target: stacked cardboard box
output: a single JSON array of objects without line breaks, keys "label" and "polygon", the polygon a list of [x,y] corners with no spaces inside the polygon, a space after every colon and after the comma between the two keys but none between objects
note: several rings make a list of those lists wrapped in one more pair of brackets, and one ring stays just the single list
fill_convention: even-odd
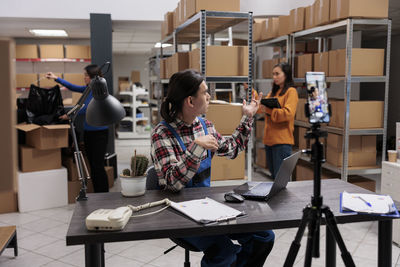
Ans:
[{"label": "stacked cardboard box", "polygon": [[290,32],[296,32],[304,30],[305,26],[305,8],[303,7],[299,7],[301,8],[294,9],[290,11]]},{"label": "stacked cardboard box", "polygon": [[[50,88],[55,86],[59,83],[57,83],[52,79],[47,79],[46,77],[46,73],[40,73],[39,76],[39,83],[40,87],[45,88]],[[54,73],[56,76],[61,78],[62,76],[62,74],[60,73]]]},{"label": "stacked cardboard box", "polygon": [[310,5],[305,8],[305,23],[304,27],[305,29],[309,29],[314,27],[314,5]]},{"label": "stacked cardboard box", "polygon": [[265,125],[265,121],[263,120],[257,120],[256,123],[256,129],[255,136],[257,140],[263,140],[264,134]]},{"label": "stacked cardboard box", "polygon": [[123,91],[128,91],[130,87],[129,77],[118,77],[118,87],[120,92]]},{"label": "stacked cardboard box", "polygon": [[65,80],[71,83],[76,85],[85,86],[84,75],[85,74],[79,73],[65,73],[64,76],[64,80]]},{"label": "stacked cardboard box", "polygon": [[323,53],[318,53],[314,54],[313,62],[314,66],[313,70],[317,72],[324,72],[326,76],[329,74],[329,53],[327,52],[321,52]]},{"label": "stacked cardboard box", "polygon": [[[206,51],[206,76],[248,76],[248,46],[207,46]],[[189,52],[189,66],[191,69],[200,70],[200,52],[199,48]]]},{"label": "stacked cardboard box", "polygon": [[259,146],[256,150],[256,162],[257,166],[261,167],[265,169],[269,168],[268,167],[267,163],[266,154],[265,148],[260,148]]},{"label": "stacked cardboard box", "polygon": [[280,36],[287,35],[291,33],[290,22],[291,19],[290,16],[279,16],[279,25],[278,36]]},{"label": "stacked cardboard box", "polygon": [[23,172],[30,172],[61,168],[61,147],[68,147],[68,133],[69,125],[45,125],[41,126],[33,124],[19,124],[15,127],[21,131],[25,132],[26,139],[25,141],[26,145],[20,145],[19,152],[19,156],[20,170]]},{"label": "stacked cardboard box", "polygon": [[245,179],[245,152],[241,152],[235,159],[231,159],[224,157],[214,156],[212,160],[211,169],[211,180],[214,181],[220,180],[224,180]]},{"label": "stacked cardboard box", "polygon": [[262,29],[262,25],[265,21],[265,19],[254,19],[253,28],[253,42],[258,42],[262,40],[261,35]]},{"label": "stacked cardboard box", "polygon": [[51,58],[61,59],[64,58],[64,49],[63,45],[43,45],[43,44],[39,46],[40,50],[40,58],[44,59]]},{"label": "stacked cardboard box", "polygon": [[296,72],[296,77],[302,78],[305,77],[306,72],[313,71],[313,54],[306,54],[298,56],[297,65],[297,69],[295,66]]},{"label": "stacked cardboard box", "polygon": [[[350,129],[383,128],[383,111],[384,105],[383,101],[351,101],[350,104],[349,117]],[[331,126],[340,128],[344,128],[344,118],[345,104],[343,100],[330,100],[332,113],[331,120],[329,124]]]},{"label": "stacked cardboard box", "polygon": [[[369,166],[376,166],[376,136],[350,136],[349,140],[348,167]],[[328,134],[327,143],[326,158],[327,162],[335,166],[340,167],[342,166],[343,153],[342,152],[343,136],[330,133]]]},{"label": "stacked cardboard box", "polygon": [[131,70],[131,74],[130,79],[131,83],[139,82],[141,81],[140,76],[140,71],[134,71],[136,70],[132,71]]},{"label": "stacked cardboard box", "polygon": [[16,87],[19,88],[29,88],[31,84],[32,84],[38,85],[38,74],[30,73],[26,73],[22,74],[16,74]]},{"label": "stacked cardboard box", "polygon": [[211,0],[181,0],[181,2],[184,7],[184,16],[183,16],[185,20],[191,17],[202,10],[213,11],[222,11],[239,12],[240,10],[240,0],[217,0],[219,1]]},{"label": "stacked cardboard box", "polygon": [[38,49],[37,45],[29,44],[27,45],[16,45],[16,58],[19,59],[34,59],[39,58],[38,53]]},{"label": "stacked cardboard box", "polygon": [[268,60],[264,60],[262,63],[262,78],[272,78],[273,67],[278,64],[280,60],[277,58],[273,58],[275,59]]},{"label": "stacked cardboard box", "polygon": [[65,45],[65,58],[74,59],[90,59],[91,57],[91,50],[90,46],[84,45]]},{"label": "stacked cardboard box", "polygon": [[329,23],[330,7],[330,0],[316,0],[314,4],[314,26],[324,25],[325,24]]},{"label": "stacked cardboard box", "polygon": [[263,40],[267,40],[275,38],[279,36],[279,18],[275,17],[277,18],[269,18],[265,20],[261,23],[261,34],[260,39]]},{"label": "stacked cardboard box", "polygon": [[[311,163],[301,160],[299,160],[296,166],[295,173],[294,171],[293,177],[295,181],[312,180],[314,177],[314,173],[313,166]],[[323,169],[322,168],[321,179],[325,179],[340,178],[340,174],[335,173],[325,169]]]},{"label": "stacked cardboard box", "polygon": [[[231,135],[239,125],[240,121],[242,117],[242,104],[213,104],[211,103],[206,114],[206,118],[213,123],[217,131],[218,132],[223,135]],[[229,114],[229,119],[228,121],[225,114]]]},{"label": "stacked cardboard box", "polygon": [[388,14],[389,0],[330,0],[330,20],[334,21],[350,17],[379,18],[387,18]]},{"label": "stacked cardboard box", "polygon": [[173,32],[174,28],[174,12],[167,12],[164,16],[164,20],[161,25],[161,40],[162,40]]},{"label": "stacked cardboard box", "polygon": [[299,121],[308,121],[308,119],[305,114],[305,105],[307,100],[304,98],[299,98],[298,101],[298,103],[296,111],[295,119]]}]

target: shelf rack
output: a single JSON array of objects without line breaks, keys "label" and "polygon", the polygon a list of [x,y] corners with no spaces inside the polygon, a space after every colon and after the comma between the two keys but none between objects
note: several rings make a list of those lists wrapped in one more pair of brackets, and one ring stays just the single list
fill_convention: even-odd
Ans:
[{"label": "shelf rack", "polygon": [[[214,99],[216,92],[225,91],[216,89],[216,83],[249,83],[249,89],[247,95],[247,102],[251,101],[252,94],[251,90],[253,82],[253,26],[253,12],[230,12],[210,11],[202,10],[186,21],[175,29],[172,34],[161,40],[160,51],[160,57],[163,58],[163,50],[162,46],[164,43],[173,44],[176,53],[178,50],[178,44],[188,44],[191,51],[192,44],[200,42],[200,72],[205,77],[205,81],[210,84],[211,98]],[[248,22],[248,43],[249,51],[248,76],[222,77],[206,76],[206,43],[207,35],[210,35],[210,41],[213,46],[215,39],[215,34],[228,29],[231,41],[231,27],[244,22]],[[251,156],[254,143],[250,140],[247,153],[247,166],[252,166]],[[252,176],[252,168],[248,167],[247,177],[251,182]],[[158,83],[167,83],[168,79],[159,79]],[[234,86],[232,86],[232,98],[235,99],[235,95]],[[164,97],[161,91],[161,99]]]},{"label": "shelf rack", "polygon": [[[345,119],[344,128],[339,128],[327,126],[321,127],[331,133],[343,135],[343,168],[338,168],[327,163],[323,164],[324,168],[341,174],[341,179],[347,181],[348,175],[378,174],[382,172],[379,166],[350,168],[348,166],[349,135],[383,135],[382,154],[382,160],[385,160],[387,127],[389,82],[390,64],[391,36],[392,23],[391,19],[354,19],[350,18],[341,21],[293,33],[288,37],[282,36],[263,43],[256,44],[256,46],[269,45],[282,45],[282,42],[289,40],[289,44],[287,44],[287,51],[292,51],[291,58],[293,59],[295,55],[295,51],[296,40],[310,40],[319,38],[319,52],[321,52],[321,44],[323,43],[324,50],[327,51],[328,38],[335,35],[342,34],[346,34],[346,75],[342,77],[326,77],[327,82],[344,82]],[[383,128],[367,129],[350,129],[349,120],[351,88],[353,83],[385,83]],[[354,31],[361,31],[366,35],[374,37],[386,37],[386,55],[385,76],[351,76],[352,51],[353,45],[353,37]],[[310,123],[299,121],[295,121],[295,125],[303,127],[309,127]],[[272,79],[256,79],[255,83],[268,82],[272,83]],[[294,78],[294,83],[305,83],[305,78]]]}]

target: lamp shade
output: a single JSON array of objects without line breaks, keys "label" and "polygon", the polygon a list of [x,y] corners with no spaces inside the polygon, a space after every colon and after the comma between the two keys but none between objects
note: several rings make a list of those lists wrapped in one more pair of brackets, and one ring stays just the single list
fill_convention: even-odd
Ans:
[{"label": "lamp shade", "polygon": [[96,77],[91,81],[90,86],[92,91],[93,97],[88,106],[86,112],[86,119],[88,124],[94,126],[104,126],[113,124],[120,121],[126,114],[125,110],[119,101],[108,93],[107,84],[105,79],[101,77]]}]

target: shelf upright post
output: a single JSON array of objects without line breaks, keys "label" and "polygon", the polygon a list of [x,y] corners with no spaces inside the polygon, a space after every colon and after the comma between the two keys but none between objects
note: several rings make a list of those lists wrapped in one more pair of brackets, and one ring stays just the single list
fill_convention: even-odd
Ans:
[{"label": "shelf upright post", "polygon": [[386,56],[385,77],[385,89],[384,102],[384,106],[383,133],[382,154],[382,161],[386,161],[386,156],[387,134],[387,130],[388,108],[388,104],[389,88],[390,66],[391,43],[391,38],[392,20],[389,19],[387,23],[387,39]]},{"label": "shelf upright post", "polygon": [[353,28],[354,24],[353,19],[347,19],[346,42],[346,68],[345,66],[346,74],[344,88],[344,105],[345,109],[344,128],[342,149],[343,153],[343,161],[341,173],[341,179],[347,182],[348,170],[348,162],[349,140],[350,116],[351,87],[352,86],[351,79],[352,47],[353,49]]},{"label": "shelf upright post", "polygon": [[[205,10],[201,10],[200,23],[200,71],[202,75],[206,78],[206,29],[206,12]],[[215,86],[214,88],[210,87],[211,93],[210,91],[211,99],[215,99]]]},{"label": "shelf upright post", "polygon": [[[252,99],[253,77],[253,13],[249,11],[248,16],[248,48],[249,52],[248,59],[248,85],[247,104],[251,104]],[[252,159],[253,141],[254,131],[252,131],[252,135],[251,133],[248,143],[247,160],[247,173],[248,181],[252,181],[252,169],[253,171]]]}]

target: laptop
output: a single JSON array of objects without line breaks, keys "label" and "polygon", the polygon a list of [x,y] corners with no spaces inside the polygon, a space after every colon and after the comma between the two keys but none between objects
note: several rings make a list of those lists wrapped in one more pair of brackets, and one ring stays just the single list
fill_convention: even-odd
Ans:
[{"label": "laptop", "polygon": [[294,169],[301,154],[301,150],[295,153],[284,159],[278,172],[275,178],[274,182],[247,182],[237,187],[232,191],[243,196],[244,198],[249,199],[268,200],[277,193],[286,187],[290,179],[292,173]]}]

